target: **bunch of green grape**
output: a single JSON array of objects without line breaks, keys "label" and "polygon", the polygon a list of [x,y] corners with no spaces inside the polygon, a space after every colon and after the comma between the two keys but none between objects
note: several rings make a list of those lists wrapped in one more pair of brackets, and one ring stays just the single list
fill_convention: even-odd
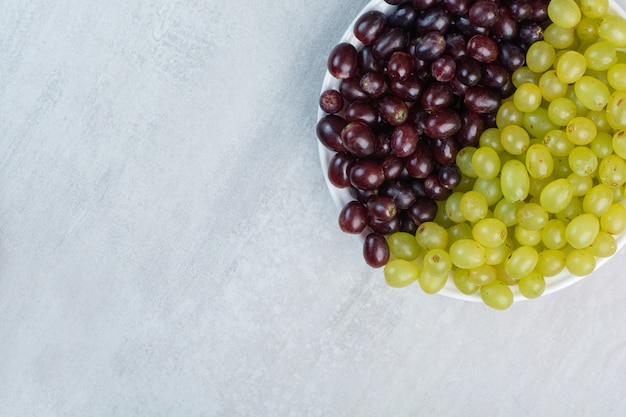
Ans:
[{"label": "bunch of green grape", "polygon": [[552,23],[545,30],[543,40],[533,43],[526,53],[526,65],[516,70],[512,76],[516,91],[498,110],[495,127],[483,131],[478,147],[465,147],[458,154],[456,162],[463,175],[461,183],[441,206],[435,221],[421,224],[415,235],[400,231],[388,237],[388,243],[392,257],[384,268],[385,279],[390,286],[401,287],[417,282],[425,293],[438,293],[451,278],[459,291],[468,295],[479,292],[485,304],[496,309],[507,309],[514,301],[512,285],[526,298],[536,298],[544,292],[546,281],[565,270],[575,276],[587,276],[595,270],[597,259],[613,256],[617,249],[616,236],[626,230],[626,209],[623,204],[626,179],[626,58],[626,19],[609,13],[608,0],[551,0],[547,10]]}]

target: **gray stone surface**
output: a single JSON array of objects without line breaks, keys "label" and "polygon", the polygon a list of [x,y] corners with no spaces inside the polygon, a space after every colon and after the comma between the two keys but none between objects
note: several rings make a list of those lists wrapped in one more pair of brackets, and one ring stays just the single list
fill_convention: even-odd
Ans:
[{"label": "gray stone surface", "polygon": [[327,53],[364,2],[326,2],[154,0],[138,1],[0,0],[0,353],[0,416],[23,416],[623,416],[626,409],[626,289],[623,253],[589,278],[561,292],[496,313],[482,305],[423,294],[417,286],[395,291],[384,284],[381,273],[363,265],[359,243],[336,228],[336,210],[324,185],[314,132],[317,100]]}]

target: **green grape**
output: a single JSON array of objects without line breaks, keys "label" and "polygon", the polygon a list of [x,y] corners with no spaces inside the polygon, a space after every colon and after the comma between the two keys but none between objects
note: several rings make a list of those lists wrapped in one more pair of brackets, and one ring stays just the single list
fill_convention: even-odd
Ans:
[{"label": "green grape", "polygon": [[582,176],[573,173],[566,177],[572,188],[572,195],[576,197],[583,196],[589,192],[593,186],[593,179],[589,176]]},{"label": "green grape", "polygon": [[609,9],[609,0],[580,0],[580,8],[583,15],[590,18],[601,18],[606,14]]},{"label": "green grape", "polygon": [[606,71],[617,63],[617,59],[616,50],[614,46],[607,42],[600,41],[590,45],[585,51],[584,54],[588,68],[599,71]]},{"label": "green grape", "polygon": [[538,85],[540,89],[542,97],[546,100],[550,102],[565,95],[567,91],[567,85],[558,79],[557,75],[555,70],[550,70],[545,72],[541,77]]},{"label": "green grape", "polygon": [[514,226],[517,222],[517,212],[524,203],[524,201],[513,202],[505,199],[501,199],[496,205],[494,209],[494,218],[495,218],[501,221],[508,227]]},{"label": "green grape", "polygon": [[444,209],[448,217],[454,222],[459,223],[465,221],[465,220],[461,213],[460,208],[460,203],[463,193],[455,191],[445,200],[445,205]]},{"label": "green grape", "polygon": [[424,222],[418,226],[415,237],[418,244],[426,250],[437,249],[447,249],[449,245],[449,237],[446,229],[442,226],[435,222]]},{"label": "green grape", "polygon": [[448,274],[440,275],[434,275],[424,270],[421,270],[419,275],[418,280],[420,287],[424,293],[429,294],[435,294],[441,290],[445,285],[448,278]]},{"label": "green grape", "polygon": [[469,270],[459,268],[455,268],[453,272],[453,277],[454,283],[456,287],[460,292],[464,294],[469,295],[473,294],[477,292],[480,287],[469,281]]},{"label": "green grape", "polygon": [[575,40],[575,33],[574,29],[570,28],[564,28],[559,26],[555,24],[550,24],[544,31],[543,40],[557,49],[563,49],[568,48],[574,44]]},{"label": "green grape", "polygon": [[512,202],[516,202],[525,200],[529,192],[530,183],[528,173],[523,163],[517,160],[510,160],[504,164],[501,170],[501,178],[500,176],[501,187],[504,198]]},{"label": "green grape", "polygon": [[510,125],[500,129],[500,141],[505,151],[513,155],[521,155],[528,149],[530,142],[530,138],[527,131],[522,127],[515,125]]},{"label": "green grape", "polygon": [[521,294],[525,297],[530,299],[538,297],[542,295],[545,290],[545,279],[540,273],[536,272],[532,272],[519,280],[518,287]]},{"label": "green grape", "polygon": [[604,132],[598,132],[595,139],[589,144],[590,148],[599,159],[604,158],[614,153],[611,134]]},{"label": "green grape", "polygon": [[565,237],[566,226],[564,222],[558,219],[550,219],[545,226],[541,231],[541,238],[542,242],[547,249],[555,249],[553,250],[561,249],[565,247],[567,243],[566,236]]},{"label": "green grape", "polygon": [[614,91],[609,100],[606,108],[607,114],[607,119],[610,126],[614,129],[626,129],[626,91],[619,91]]},{"label": "green grape", "polygon": [[575,146],[567,137],[566,133],[562,130],[555,129],[550,131],[544,136],[543,143],[549,150],[551,154],[555,157],[564,157],[568,156]]},{"label": "green grape", "polygon": [[532,112],[540,107],[542,99],[541,90],[535,83],[524,83],[517,88],[513,95],[513,101],[516,108],[522,112]]},{"label": "green grape", "polygon": [[549,249],[540,252],[538,256],[538,261],[535,270],[543,276],[546,277],[552,277],[558,275],[565,267],[565,254],[559,250]]},{"label": "green grape", "polygon": [[594,270],[596,266],[596,260],[590,249],[574,249],[566,255],[565,265],[567,269],[572,275],[579,276],[585,276],[591,274]]},{"label": "green grape", "polygon": [[548,213],[541,205],[534,203],[524,203],[518,210],[516,214],[517,224],[524,228],[531,230],[540,230],[546,225],[549,219]]},{"label": "green grape", "polygon": [[495,265],[502,264],[511,253],[515,246],[513,240],[509,237],[503,244],[496,247],[485,247],[485,264],[494,266]]},{"label": "green grape", "polygon": [[549,213],[558,213],[564,210],[570,203],[573,197],[573,190],[569,181],[563,178],[559,178],[548,183],[541,192],[539,200],[540,200],[540,206]]},{"label": "green grape", "polygon": [[582,54],[576,51],[567,51],[559,58],[556,69],[557,76],[563,83],[568,84],[573,83],[582,77],[586,70],[586,59]]},{"label": "green grape", "polygon": [[388,245],[391,253],[394,257],[411,261],[415,260],[419,255],[420,249],[414,235],[404,232],[397,232],[391,234],[388,238]]},{"label": "green grape", "polygon": [[568,90],[566,93],[565,98],[571,99],[574,104],[575,104],[577,113],[577,116],[586,116],[586,115],[589,111],[589,109],[583,105],[576,95],[575,87],[575,83],[568,85]]},{"label": "green grape", "polygon": [[600,23],[597,29],[598,36],[618,48],[626,48],[626,19],[615,15],[606,15],[600,19]]},{"label": "green grape", "polygon": [[569,157],[554,157],[554,163],[553,178],[567,178],[572,172],[569,165]]},{"label": "green grape", "polygon": [[585,75],[575,82],[574,87],[575,94],[579,101],[588,109],[594,111],[598,111],[604,109],[610,98],[610,92],[607,86],[602,81],[590,76]]},{"label": "green grape", "polygon": [[575,117],[568,122],[566,129],[566,135],[569,140],[576,145],[586,145],[592,142],[595,138],[597,134],[597,129],[594,123],[589,119],[585,117]]},{"label": "green grape", "polygon": [[598,111],[590,111],[584,116],[593,121],[597,128],[598,132],[604,132],[609,133],[613,130],[608,123],[608,120],[606,115],[606,111],[602,110]]},{"label": "green grape", "polygon": [[384,276],[386,281],[389,286],[397,288],[406,287],[418,279],[419,273],[419,268],[415,263],[402,259],[394,259],[389,261],[388,261],[384,267]]},{"label": "green grape", "polygon": [[459,239],[453,243],[450,247],[449,253],[453,264],[459,268],[469,269],[484,265],[486,255],[484,246],[472,239]]},{"label": "green grape", "polygon": [[535,246],[541,243],[541,230],[533,230],[527,229],[518,224],[514,228],[514,235],[515,239],[519,245],[528,246]]},{"label": "green grape", "polygon": [[573,101],[568,98],[564,97],[558,97],[553,100],[548,106],[548,115],[550,122],[551,122],[558,126],[565,126],[571,120],[577,116],[577,110],[576,105]]},{"label": "green grape", "polygon": [[544,178],[538,179],[530,177],[530,181],[529,196],[531,197],[530,202],[537,202],[541,192],[545,187],[545,186],[551,182],[556,178],[552,176]]},{"label": "green grape", "polygon": [[607,74],[607,80],[609,84],[613,89],[618,90],[626,90],[626,63],[618,63],[608,69]]},{"label": "green grape", "polygon": [[609,257],[615,254],[617,250],[617,243],[614,237],[610,234],[606,232],[601,230],[598,234],[596,238],[589,248],[591,252],[595,257],[604,258]]},{"label": "green grape", "polygon": [[611,188],[604,184],[598,184],[591,189],[583,198],[583,210],[596,216],[599,217],[607,211],[613,203],[613,193]]},{"label": "green grape", "polygon": [[493,248],[501,245],[507,240],[507,227],[502,221],[495,218],[487,218],[477,221],[472,230],[472,235],[473,239],[485,247]]},{"label": "green grape", "polygon": [[511,78],[513,83],[516,88],[519,88],[522,84],[526,83],[537,84],[539,81],[541,74],[536,73],[526,66],[522,66],[514,71]]},{"label": "green grape", "polygon": [[473,187],[473,191],[477,191],[484,196],[488,206],[494,205],[500,201],[503,197],[502,192],[500,186],[500,182],[499,178],[487,179],[478,178],[475,182]]},{"label": "green grape", "polygon": [[612,234],[620,234],[626,230],[626,208],[621,204],[612,204],[606,212],[601,216],[600,221],[601,229],[606,232]]},{"label": "green grape", "polygon": [[526,167],[530,176],[536,179],[543,179],[548,177],[552,174],[554,167],[554,161],[549,149],[545,144],[534,144],[528,148],[525,158]]},{"label": "green grape", "polygon": [[469,271],[468,280],[473,284],[478,286],[482,286],[490,283],[494,281],[498,278],[498,274],[496,269],[493,266],[484,264],[475,268],[471,268]]},{"label": "green grape", "polygon": [[622,186],[621,187],[617,187],[613,188],[614,199],[614,203],[622,203],[626,198],[625,192],[626,192],[625,188],[626,187]]},{"label": "green grape", "polygon": [[[501,105],[496,114],[496,124],[498,128],[502,128],[508,125],[521,125],[523,118],[523,113],[517,109],[512,101],[504,101]],[[556,87],[551,87],[551,91],[556,90]],[[499,141],[499,133],[497,137]],[[543,95],[543,89],[542,92]]]},{"label": "green grape", "polygon": [[580,9],[574,0],[551,0],[548,4],[547,13],[548,11],[548,16],[554,24],[564,28],[573,28],[578,24],[581,19],[582,14]]},{"label": "green grape", "polygon": [[626,183],[626,162],[622,158],[614,154],[606,157],[601,161],[598,171],[598,177],[601,182],[612,188],[620,187]]},{"label": "green grape", "polygon": [[447,229],[449,237],[449,242],[451,244],[458,240],[463,239],[472,239],[472,227],[469,223],[463,222],[464,223],[459,223],[452,226]]},{"label": "green grape", "polygon": [[570,221],[566,228],[566,240],[574,249],[580,249],[588,247],[596,238],[600,228],[599,219],[594,215],[590,213],[585,213],[579,215]]},{"label": "green grape", "polygon": [[538,260],[538,252],[533,246],[520,246],[511,253],[503,265],[508,275],[517,280],[518,280],[532,272],[534,270]]},{"label": "green grape", "polygon": [[584,15],[575,29],[576,34],[578,38],[581,42],[593,42],[598,39],[597,28],[599,25],[599,20],[596,18],[591,18]]},{"label": "green grape", "polygon": [[449,253],[442,249],[430,249],[425,255],[423,261],[423,270],[427,272],[432,275],[439,276],[446,274],[446,275],[450,272],[452,268],[452,264]]},{"label": "green grape", "polygon": [[488,204],[485,198],[481,193],[472,190],[463,194],[460,201],[460,211],[465,220],[470,222],[474,222],[486,217],[488,210]]},{"label": "green grape", "polygon": [[437,209],[436,215],[433,221],[438,224],[445,228],[449,227],[455,223],[447,216],[445,209],[445,201],[441,200],[437,200],[436,203],[438,208]]},{"label": "green grape", "polygon": [[504,282],[497,280],[481,287],[481,298],[486,305],[497,310],[506,310],[512,305],[514,298],[511,290]]},{"label": "green grape", "polygon": [[532,112],[524,113],[522,125],[527,132],[534,137],[542,138],[550,131],[559,127],[551,122],[546,108],[540,107]]},{"label": "green grape", "polygon": [[620,129],[615,132],[612,138],[612,148],[615,153],[620,157],[626,159],[626,130]]},{"label": "green grape", "polygon": [[500,139],[500,129],[496,128],[488,128],[483,131],[479,138],[479,148],[489,147],[495,150],[498,154],[504,151]]},{"label": "green grape", "polygon": [[536,41],[528,49],[526,55],[526,64],[530,70],[536,73],[543,73],[551,67],[555,58],[555,49],[550,43],[543,41]]},{"label": "green grape", "polygon": [[[472,157],[472,164],[474,168],[474,172],[477,174],[478,178],[489,179],[495,178],[500,173],[500,159],[498,154],[492,147],[479,147],[474,153]],[[518,127],[513,125],[509,127]]]},{"label": "green grape", "polygon": [[596,156],[590,148],[583,146],[576,146],[570,153],[568,160],[570,169],[575,173],[582,176],[591,175],[595,172],[598,166],[598,160]]},{"label": "green grape", "polygon": [[601,82],[604,86],[608,86],[607,71],[599,71],[591,69],[588,68],[584,76],[588,76],[593,78]]},{"label": "green grape", "polygon": [[473,154],[477,149],[476,147],[466,146],[458,151],[456,159],[456,163],[462,174],[470,178],[476,178],[477,176],[474,170],[472,163]]},{"label": "green grape", "polygon": [[577,197],[573,197],[569,205],[564,209],[556,214],[556,218],[562,221],[566,224],[579,215],[583,214],[582,203],[581,199]]}]

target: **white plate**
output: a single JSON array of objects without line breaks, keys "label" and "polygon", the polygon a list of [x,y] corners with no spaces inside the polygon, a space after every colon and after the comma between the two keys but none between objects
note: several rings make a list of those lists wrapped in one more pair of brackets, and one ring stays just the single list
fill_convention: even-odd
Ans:
[{"label": "white plate", "polygon": [[[334,186],[329,180],[327,174],[329,163],[335,153],[331,151],[318,141],[318,149],[323,173],[329,192],[339,211],[349,202],[354,200],[348,189],[341,189]],[[397,6],[390,5],[381,0],[371,0],[355,17],[337,43],[346,42],[353,44],[359,50],[364,45],[354,36],[353,29],[354,25],[360,16],[368,11],[377,10],[389,15]],[[546,278],[546,285],[543,295],[551,294],[578,282],[587,277],[574,276],[564,271],[557,276]],[[461,300],[482,302],[479,292],[469,295],[461,293],[456,287],[450,277],[445,285],[437,294]],[[341,81],[333,77],[327,70],[319,93],[331,89],[338,90]],[[626,18],[626,12],[615,0],[609,0],[610,10]],[[622,233],[617,239],[618,253],[626,243],[626,234]],[[515,301],[527,300],[519,291],[517,286],[512,286]],[[596,271],[612,258],[597,258]],[[326,114],[318,107],[318,121]],[[358,239],[362,244],[363,236],[359,234]]]}]

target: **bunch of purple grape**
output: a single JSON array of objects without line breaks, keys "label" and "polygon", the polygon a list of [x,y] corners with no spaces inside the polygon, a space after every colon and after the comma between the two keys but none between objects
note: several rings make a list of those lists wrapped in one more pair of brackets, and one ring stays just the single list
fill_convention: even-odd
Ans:
[{"label": "bunch of purple grape", "polygon": [[398,231],[415,233],[420,224],[437,218],[438,202],[445,201],[462,180],[462,174],[455,162],[458,151],[467,146],[477,146],[483,130],[495,126],[496,115],[502,100],[515,93],[511,73],[524,65],[526,48],[543,37],[543,31],[550,23],[547,14],[548,0],[384,0],[395,7],[388,16],[380,11],[367,11],[358,18],[353,28],[355,37],[360,41],[359,49],[349,43],[340,43],[333,48],[328,58],[327,67],[330,74],[341,81],[338,88],[321,92],[319,107],[326,113],[317,124],[317,135],[322,144],[335,153],[330,162],[327,175],[330,182],[338,188],[349,188],[354,199],[343,208],[339,216],[339,226],[343,232],[365,235],[363,254],[366,261],[372,267],[384,267],[390,256],[385,236]]}]

